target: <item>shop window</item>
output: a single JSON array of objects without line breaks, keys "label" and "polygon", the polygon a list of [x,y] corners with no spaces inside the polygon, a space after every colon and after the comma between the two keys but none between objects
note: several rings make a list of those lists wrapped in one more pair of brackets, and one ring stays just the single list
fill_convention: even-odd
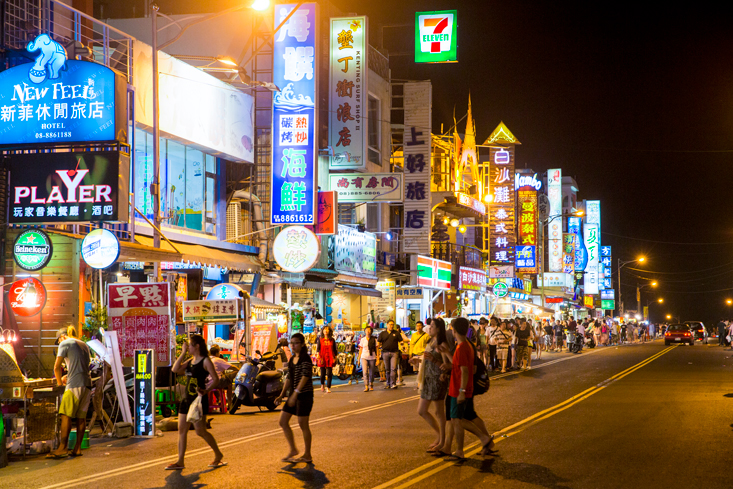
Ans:
[{"label": "shop window", "polygon": [[175,226],[179,226],[184,227],[186,215],[186,147],[173,141],[167,141],[166,147],[167,151],[166,157],[168,180],[168,185],[164,187],[165,191],[161,197],[163,202],[167,201],[166,214],[168,224]]},{"label": "shop window", "polygon": [[355,205],[351,203],[346,204],[338,204],[339,212],[339,224],[356,224],[356,212]]},{"label": "shop window", "polygon": [[380,144],[381,140],[380,127],[381,127],[380,120],[381,113],[380,108],[380,100],[370,95],[368,98],[368,157],[369,161],[382,166]]}]

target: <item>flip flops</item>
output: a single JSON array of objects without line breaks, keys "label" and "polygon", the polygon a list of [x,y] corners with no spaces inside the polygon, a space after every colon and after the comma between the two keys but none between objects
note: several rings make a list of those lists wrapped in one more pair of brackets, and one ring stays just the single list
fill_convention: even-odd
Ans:
[{"label": "flip flops", "polygon": [[447,461],[451,461],[459,463],[462,463],[466,461],[467,459],[468,458],[458,456],[453,454],[450,455],[444,459]]},{"label": "flip flops", "polygon": [[57,460],[59,459],[63,459],[69,457],[70,453],[66,452],[67,453],[59,454],[50,453],[44,458]]},{"label": "flip flops", "polygon": [[209,464],[208,467],[216,469],[217,468],[223,467],[229,465],[227,464],[229,463],[220,461],[216,463]]},{"label": "flip flops", "polygon": [[186,468],[183,466],[178,465],[177,463],[172,463],[165,467],[164,470],[182,470]]},{"label": "flip flops", "polygon": [[300,463],[313,464],[313,460],[311,459],[306,459],[302,457],[301,457],[294,460],[295,463]]}]

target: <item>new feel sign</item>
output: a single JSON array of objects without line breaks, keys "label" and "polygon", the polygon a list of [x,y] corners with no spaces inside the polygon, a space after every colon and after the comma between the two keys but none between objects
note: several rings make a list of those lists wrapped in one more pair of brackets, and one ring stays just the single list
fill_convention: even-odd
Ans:
[{"label": "new feel sign", "polygon": [[43,33],[27,45],[27,51],[36,57],[35,62],[18,65],[0,73],[0,145],[46,144],[80,142],[96,142],[115,141],[119,131],[127,131],[124,116],[126,82],[118,79],[114,71],[99,63],[73,60],[68,60],[64,47]]},{"label": "new feel sign", "polygon": [[128,195],[129,155],[116,151],[78,153],[42,153],[13,155],[9,157],[10,167],[10,203],[9,220],[10,224],[39,223],[92,222],[128,221]]}]

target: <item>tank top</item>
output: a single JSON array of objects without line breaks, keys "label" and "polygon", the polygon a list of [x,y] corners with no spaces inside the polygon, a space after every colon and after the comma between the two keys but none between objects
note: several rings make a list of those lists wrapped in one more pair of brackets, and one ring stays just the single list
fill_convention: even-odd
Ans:
[{"label": "tank top", "polygon": [[195,397],[198,395],[197,388],[199,386],[204,390],[206,385],[206,380],[209,374],[204,366],[205,358],[202,359],[202,360],[195,364],[191,362],[187,365],[185,374],[188,379],[187,392],[188,397]]}]

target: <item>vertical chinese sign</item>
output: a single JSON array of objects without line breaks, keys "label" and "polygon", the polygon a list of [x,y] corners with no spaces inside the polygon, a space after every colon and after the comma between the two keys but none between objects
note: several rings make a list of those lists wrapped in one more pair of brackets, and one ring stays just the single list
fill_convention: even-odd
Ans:
[{"label": "vertical chinese sign", "polygon": [[514,157],[514,145],[507,147],[491,147],[490,152],[490,183],[494,197],[493,202],[490,206],[490,227],[492,234],[490,250],[490,266],[515,266],[515,247],[516,241],[515,226]]},{"label": "vertical chinese sign", "polygon": [[537,192],[533,187],[523,186],[517,192],[517,206],[518,214],[516,258],[516,271],[526,273],[538,273],[536,254],[537,246],[538,206]]},{"label": "vertical chinese sign", "polygon": [[[293,223],[315,225],[317,192],[316,157],[317,99],[316,92],[317,62],[316,35],[317,19],[315,3],[301,4],[275,35],[273,54],[273,81],[281,90],[273,95],[271,202],[270,220],[273,225]],[[275,8],[275,28],[295,9],[296,4],[277,4]]]},{"label": "vertical chinese sign", "polygon": [[568,233],[575,235],[575,253],[574,268],[575,272],[582,272],[586,269],[587,263],[587,251],[586,251],[581,230],[581,223],[582,221],[580,217],[568,217]]},{"label": "vertical chinese sign", "polygon": [[172,283],[117,283],[108,285],[108,322],[111,329],[117,331],[121,357],[125,365],[131,366],[135,350],[151,349],[155,350],[155,360],[157,365],[171,365],[171,349]]},{"label": "vertical chinese sign", "polygon": [[585,293],[591,295],[598,294],[600,277],[599,276],[600,254],[600,201],[588,201],[586,204],[586,221],[584,229],[584,240],[588,255],[588,259],[587,266],[585,270],[584,285]]},{"label": "vertical chinese sign", "polygon": [[562,221],[562,173],[561,169],[551,169],[547,171],[548,179],[548,198],[550,206],[548,229],[548,245],[549,271],[554,272],[561,272],[563,268],[562,263],[562,234],[563,230]]},{"label": "vertical chinese sign", "polygon": [[601,266],[604,270],[604,277],[601,282],[600,287],[601,290],[609,290],[613,291],[612,268],[612,251],[611,246],[601,246]]},{"label": "vertical chinese sign", "polygon": [[570,274],[574,274],[575,270],[574,266],[575,262],[576,235],[572,233],[563,233],[563,273]]},{"label": "vertical chinese sign", "polygon": [[431,201],[430,181],[431,171],[431,133],[432,87],[429,81],[409,82],[404,84],[404,183],[405,187],[404,208],[404,252],[430,255]]},{"label": "vertical chinese sign", "polygon": [[330,73],[329,96],[329,144],[333,150],[330,167],[334,169],[364,169],[366,165],[366,125],[366,104],[364,99],[367,95],[368,51],[368,34],[367,17],[331,18],[330,33],[330,60],[329,67]]}]

